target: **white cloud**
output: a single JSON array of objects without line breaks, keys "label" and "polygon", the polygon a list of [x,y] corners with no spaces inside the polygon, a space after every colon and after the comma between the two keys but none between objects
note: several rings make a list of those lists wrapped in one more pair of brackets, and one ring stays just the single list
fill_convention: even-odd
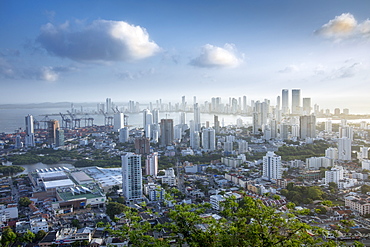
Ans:
[{"label": "white cloud", "polygon": [[155,69],[153,68],[152,68],[148,70],[143,70],[136,72],[133,73],[128,71],[123,72],[119,73],[116,74],[116,75],[119,79],[126,80],[135,80],[139,79],[148,75],[151,75],[155,73]]},{"label": "white cloud", "polygon": [[191,61],[190,64],[196,66],[201,67],[216,68],[235,67],[240,64],[242,60],[237,57],[235,47],[231,44],[225,44],[224,48],[215,46],[207,44],[202,47],[202,51],[200,55]]},{"label": "white cloud", "polygon": [[370,36],[370,20],[367,20],[361,23],[358,23],[354,16],[349,13],[344,13],[339,16],[337,16],[324,25],[319,29],[314,32],[318,34],[328,38],[332,38],[338,40],[348,38],[362,37],[366,37]]},{"label": "white cloud", "polygon": [[354,62],[350,61],[346,61],[345,63],[339,66],[331,68],[325,67],[321,65],[319,65],[314,69],[314,73],[316,76],[320,76],[324,80],[330,80],[339,79],[350,78],[354,77],[362,71],[366,70],[362,63]]},{"label": "white cloud", "polygon": [[58,73],[57,73],[52,69],[54,68],[48,67],[42,67],[40,71],[40,79],[43,80],[47,81],[52,82],[56,81],[58,78]]},{"label": "white cloud", "polygon": [[37,39],[44,49],[55,56],[64,57],[79,61],[129,61],[143,59],[152,56],[161,50],[155,42],[149,40],[149,35],[144,27],[131,25],[122,21],[96,20],[87,26],[84,22],[77,21],[73,27],[69,22],[56,26],[50,23],[42,26],[40,35]]},{"label": "white cloud", "polygon": [[290,73],[299,71],[299,67],[296,65],[290,65],[281,70],[279,70],[279,73]]}]

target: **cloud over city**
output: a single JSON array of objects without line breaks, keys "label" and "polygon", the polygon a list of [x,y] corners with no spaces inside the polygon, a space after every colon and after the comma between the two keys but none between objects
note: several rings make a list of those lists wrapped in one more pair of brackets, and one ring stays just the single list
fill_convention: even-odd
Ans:
[{"label": "cloud over city", "polygon": [[360,23],[359,23],[352,14],[348,13],[344,13],[339,16],[337,16],[322,26],[322,27],[315,31],[315,33],[321,35],[325,37],[334,39],[338,40],[347,38],[366,37],[370,37],[370,20],[368,19]]},{"label": "cloud over city", "polygon": [[67,22],[58,26],[49,23],[41,27],[40,34],[37,40],[48,53],[60,57],[67,58],[78,61],[131,61],[143,59],[152,56],[160,51],[160,47],[153,41],[149,40],[149,35],[145,28],[138,26],[132,25],[126,22],[121,21],[103,20],[96,20],[89,24],[82,21],[77,21],[71,24]]},{"label": "cloud over city", "polygon": [[238,58],[236,52],[234,45],[230,44],[225,44],[223,48],[215,46],[209,44],[205,44],[202,48],[201,54],[190,62],[191,65],[199,67],[212,68],[220,68],[235,67],[239,65],[242,61],[242,59]]}]

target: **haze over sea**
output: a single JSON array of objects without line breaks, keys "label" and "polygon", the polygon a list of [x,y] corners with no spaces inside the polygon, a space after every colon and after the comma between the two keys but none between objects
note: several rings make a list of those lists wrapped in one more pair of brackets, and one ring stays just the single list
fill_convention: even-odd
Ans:
[{"label": "haze over sea", "polygon": [[[37,121],[41,121],[45,119],[45,115],[49,114],[48,119],[57,119],[60,123],[62,119],[60,115],[51,115],[62,113],[67,115],[67,110],[71,111],[71,103],[44,103],[46,104],[28,105],[0,105],[0,133],[4,132],[7,133],[14,133],[20,129],[25,130],[25,116],[32,114]],[[244,124],[251,124],[253,119],[249,116],[245,116],[225,114],[213,114],[201,113],[201,121],[203,125],[207,121],[209,121],[211,126],[213,125],[213,115],[219,115],[219,121],[225,125],[236,124],[237,119],[241,118]],[[104,115],[96,115],[92,114],[96,111],[96,103],[90,103],[92,104],[75,104],[75,108],[79,111],[81,110],[81,105],[83,106],[83,111],[91,114],[86,116],[94,118],[94,125],[104,125]],[[143,117],[141,112],[139,113],[124,113],[129,116],[128,123],[132,128],[136,127],[141,129],[143,122]],[[174,125],[179,124],[180,120],[179,112],[160,112],[160,119],[165,118],[174,119]],[[191,120],[193,120],[193,113],[189,112],[185,114],[187,123]],[[140,109],[145,109],[146,105],[142,105]]]},{"label": "haze over sea", "polygon": [[[71,103],[65,102],[61,103],[53,103],[31,104],[26,105],[22,104],[16,104],[0,105],[0,133],[14,133],[21,129],[25,130],[25,117],[29,114],[33,115],[36,120],[39,121],[45,120],[45,115],[48,115],[48,119],[56,119],[61,123],[62,119],[58,113],[67,114],[67,110],[71,111]],[[207,120],[213,127],[214,115],[218,115],[222,126],[231,125],[235,125],[238,118],[242,119],[244,124],[248,125],[252,125],[252,117],[249,116],[225,114],[203,113],[201,115],[201,122],[204,126]],[[80,117],[94,117],[94,125],[104,125],[104,115],[95,115],[97,103],[82,103],[80,104],[74,104],[74,106],[77,111],[81,111],[81,106],[86,115],[87,116],[77,115]],[[142,128],[142,112],[138,113],[125,113],[125,115],[129,116],[128,123],[131,128],[137,127],[138,128]],[[160,112],[160,119],[165,118],[174,119],[174,125],[179,124],[180,122],[180,116],[179,112]],[[186,123],[193,119],[193,112],[186,112]],[[370,119],[355,119],[348,122],[356,122],[365,121],[370,122]],[[141,111],[148,106],[144,104],[140,106]],[[326,118],[318,118],[317,121],[321,122],[326,120]],[[334,124],[340,120],[332,120]],[[365,113],[356,113],[359,114],[367,114]],[[82,121],[80,126],[83,126]]]}]

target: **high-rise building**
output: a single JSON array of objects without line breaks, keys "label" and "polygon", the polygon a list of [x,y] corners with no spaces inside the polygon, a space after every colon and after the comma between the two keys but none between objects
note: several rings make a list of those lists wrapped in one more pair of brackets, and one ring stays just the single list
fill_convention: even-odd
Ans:
[{"label": "high-rise building", "polygon": [[282,89],[282,110],[283,114],[289,114],[289,90],[287,89]]},{"label": "high-rise building", "polygon": [[285,123],[281,123],[283,124],[280,124],[280,139],[285,140],[287,140],[289,135],[289,125]]},{"label": "high-rise building", "polygon": [[34,128],[34,123],[33,116],[31,115],[29,115],[25,117],[26,132],[25,141],[25,146],[28,147],[34,147],[35,145]]},{"label": "high-rise building", "polygon": [[306,115],[310,115],[311,113],[311,98],[303,98],[303,114]]},{"label": "high-rise building", "polygon": [[328,133],[332,133],[332,121],[331,120],[327,120],[325,123],[325,131]]},{"label": "high-rise building", "polygon": [[268,116],[269,110],[269,102],[265,100],[264,102],[257,101],[254,105],[253,118],[253,133],[257,134],[261,129],[263,132],[264,128],[264,127],[267,123]]},{"label": "high-rise building", "polygon": [[300,116],[300,127],[299,129],[300,133],[300,137],[301,139],[312,138],[316,138],[316,117],[313,115],[309,115],[311,116]]},{"label": "high-rise building", "polygon": [[360,149],[361,159],[368,159],[368,157],[369,147],[361,147]]},{"label": "high-rise building", "polygon": [[276,139],[277,137],[277,121],[274,119],[273,118],[270,122],[271,136],[272,139]]},{"label": "high-rise building", "polygon": [[339,137],[341,138],[346,137],[352,140],[350,141],[353,141],[353,128],[349,126],[343,126],[345,127],[340,127],[339,130]]},{"label": "high-rise building", "polygon": [[240,140],[239,142],[238,140],[238,148],[239,154],[242,154],[247,152],[248,150],[248,142],[244,140]]},{"label": "high-rise building", "polygon": [[155,124],[159,124],[160,120],[159,122],[159,110],[158,109],[154,109],[152,112],[153,116],[153,123]]},{"label": "high-rise building", "polygon": [[56,131],[56,138],[55,143],[56,147],[59,147],[64,146],[64,142],[65,138],[64,134],[64,130],[60,128],[57,128]]},{"label": "high-rise building", "polygon": [[292,114],[301,114],[301,93],[300,89],[292,89]]},{"label": "high-rise building", "polygon": [[120,143],[124,143],[128,142],[129,138],[129,129],[126,127],[125,127],[119,130],[119,141]]},{"label": "high-rise building", "polygon": [[220,123],[218,119],[218,116],[216,115],[214,115],[214,128],[216,133],[219,133],[220,131]]},{"label": "high-rise building", "polygon": [[344,177],[344,172],[342,167],[334,167],[329,171],[325,171],[325,184],[329,184],[331,182],[335,182],[333,183],[339,184],[339,181],[343,179]]},{"label": "high-rise building", "polygon": [[126,153],[121,156],[122,164],[122,189],[124,197],[127,201],[138,200],[142,199],[142,177],[141,160],[141,156],[133,153]]},{"label": "high-rise building", "polygon": [[338,159],[341,160],[351,160],[351,144],[352,142],[350,138],[344,137],[338,139]]},{"label": "high-rise building", "polygon": [[146,160],[146,175],[148,175],[156,177],[156,176],[158,172],[158,154],[159,153],[155,152],[154,153],[147,155]]},{"label": "high-rise building", "polygon": [[214,151],[216,147],[215,130],[211,128],[207,128],[202,130],[202,145],[203,149],[207,150],[208,151]]},{"label": "high-rise building", "polygon": [[243,96],[243,108],[242,113],[246,114],[248,112],[247,105],[247,97],[245,96]]},{"label": "high-rise building", "polygon": [[56,120],[51,120],[47,122],[47,143],[52,146],[56,144],[56,138],[57,136],[56,131],[59,127],[59,122]]},{"label": "high-rise building", "polygon": [[161,133],[160,142],[161,146],[165,146],[172,145],[174,138],[173,119],[161,119],[160,127],[161,131]]},{"label": "high-rise building", "polygon": [[23,143],[21,141],[21,137],[18,133],[18,135],[16,135],[15,142],[15,148],[17,149],[21,149],[23,147]]},{"label": "high-rise building", "polygon": [[118,112],[114,114],[114,120],[113,127],[113,131],[117,132],[121,129],[124,128],[124,113]]},{"label": "high-rise building", "polygon": [[194,123],[195,131],[200,131],[201,129],[200,111],[198,104],[199,103],[195,103],[194,106]]},{"label": "high-rise building", "polygon": [[227,141],[225,142],[224,143],[224,152],[227,154],[231,154],[233,151],[233,141]]},{"label": "high-rise building", "polygon": [[139,154],[149,154],[150,152],[150,143],[148,138],[144,137],[139,137],[141,138],[135,138],[135,152]]},{"label": "high-rise building", "polygon": [[282,177],[282,171],[281,160],[281,156],[276,155],[274,152],[269,151],[263,158],[263,173],[262,177],[267,180],[274,180],[281,179]]},{"label": "high-rise building", "polygon": [[105,104],[106,108],[106,113],[110,113],[114,110],[112,110],[113,105],[112,104],[111,98],[106,98],[106,106]]},{"label": "high-rise building", "polygon": [[186,113],[184,112],[180,112],[180,123],[181,125],[185,125],[186,123]]}]

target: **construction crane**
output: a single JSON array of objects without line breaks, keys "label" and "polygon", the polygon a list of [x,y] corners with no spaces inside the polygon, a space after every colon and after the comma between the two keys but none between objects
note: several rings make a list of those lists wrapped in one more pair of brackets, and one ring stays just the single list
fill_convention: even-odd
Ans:
[{"label": "construction crane", "polygon": [[71,119],[66,116],[66,114],[62,114],[61,112],[59,113],[62,119],[62,128],[69,129],[71,128],[71,121],[72,123]]},{"label": "construction crane", "polygon": [[74,114],[72,114],[68,109],[67,112],[71,118],[72,120],[73,128],[80,128],[80,124],[81,120],[80,118],[76,118]]},{"label": "construction crane", "polygon": [[34,119],[34,127],[35,131],[40,130],[46,130],[47,128],[47,122],[51,120],[49,119],[48,115],[43,115],[44,117],[43,119],[39,121],[35,118]]},{"label": "construction crane", "polygon": [[113,124],[113,118],[112,116],[108,116],[101,108],[100,111],[104,116],[105,118],[104,124],[105,122],[105,126],[112,126]]}]

